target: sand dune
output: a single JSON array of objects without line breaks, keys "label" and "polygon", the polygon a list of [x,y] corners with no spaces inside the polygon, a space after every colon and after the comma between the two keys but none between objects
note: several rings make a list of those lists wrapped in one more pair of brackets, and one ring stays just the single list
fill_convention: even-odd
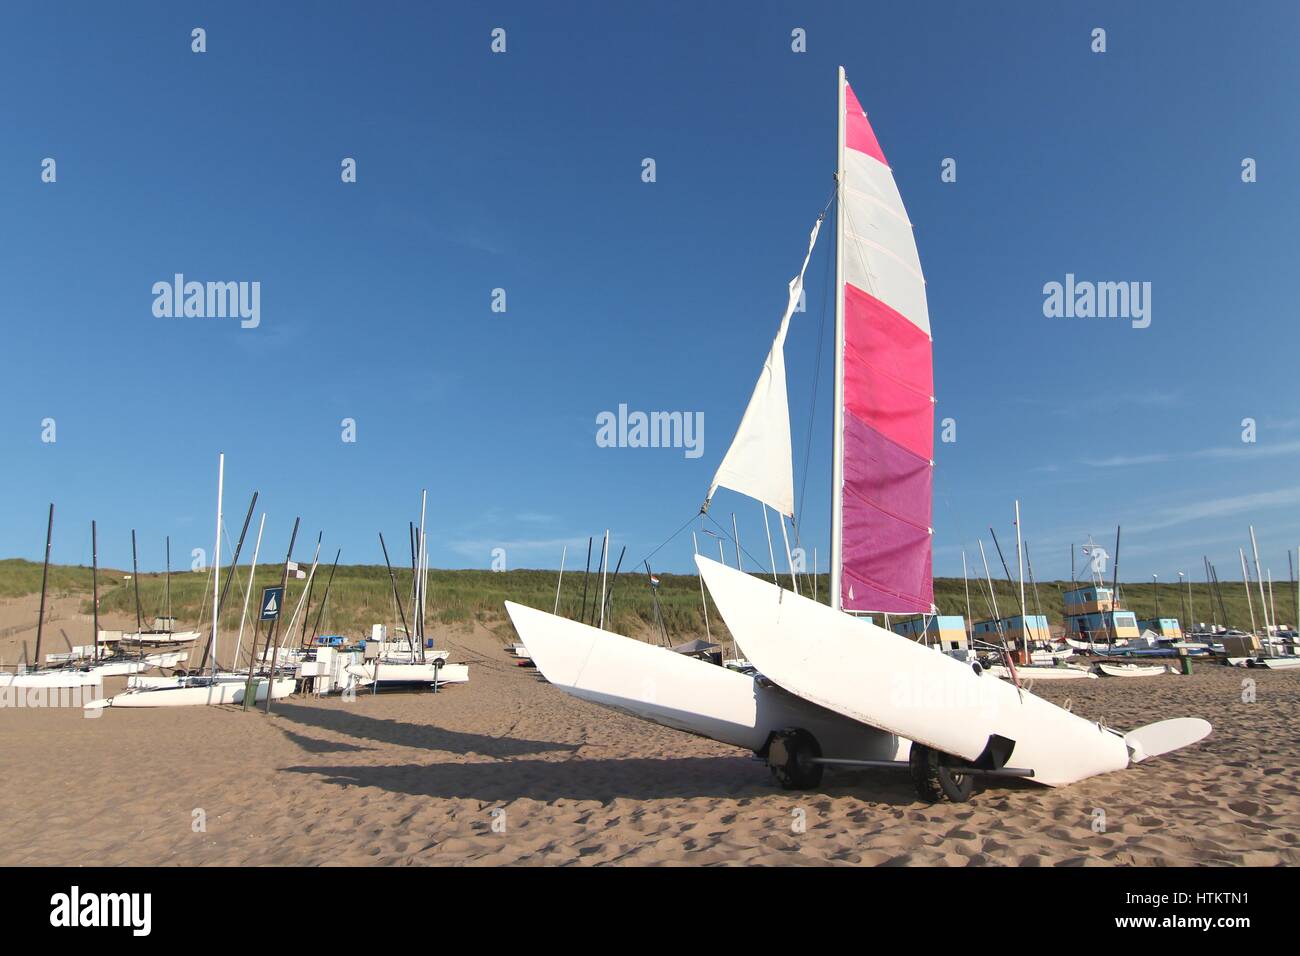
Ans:
[{"label": "sand dune", "polygon": [[[1297,783],[1300,673],[1246,671],[1203,665],[1190,677],[1086,681],[1038,689],[1059,702],[1070,696],[1075,711],[1123,727],[1190,713],[1214,721],[1215,734],[1192,749],[1058,791],[1021,783],[989,787],[966,805],[930,806],[916,802],[905,774],[885,772],[828,774],[819,792],[789,793],[775,788],[763,764],[732,748],[648,724],[568,697],[502,654],[503,634],[481,628],[440,634],[472,668],[472,682],[439,693],[360,695],[354,702],[296,697],[279,704],[273,717],[226,708],[112,711],[90,721],[74,711],[0,711],[0,739],[8,764],[0,789],[0,864],[821,864],[1066,865],[1300,864],[1300,796]],[[1242,680],[1255,680],[1256,702],[1242,703]]]}]

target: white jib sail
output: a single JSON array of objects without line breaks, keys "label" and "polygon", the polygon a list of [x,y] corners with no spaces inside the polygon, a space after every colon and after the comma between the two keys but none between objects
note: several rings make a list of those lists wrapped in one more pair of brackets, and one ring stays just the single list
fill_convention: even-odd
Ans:
[{"label": "white jib sail", "polygon": [[810,234],[808,250],[798,275],[790,281],[788,303],[777,334],[736,434],[713,479],[705,504],[706,508],[719,487],[725,487],[765,503],[787,517],[794,515],[793,460],[784,356],[784,344],[790,320],[801,299],[805,274],[822,222],[819,217]]}]

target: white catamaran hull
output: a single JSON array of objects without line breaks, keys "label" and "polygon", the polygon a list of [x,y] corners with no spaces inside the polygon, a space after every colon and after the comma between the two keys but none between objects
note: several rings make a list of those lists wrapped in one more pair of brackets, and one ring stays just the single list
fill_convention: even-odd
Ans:
[{"label": "white catamaran hull", "polygon": [[43,688],[56,689],[63,688],[102,687],[103,674],[94,671],[64,670],[56,669],[45,671],[36,671],[18,674],[0,673],[0,688]]},{"label": "white catamaran hull", "polygon": [[1129,766],[1131,748],[1136,759],[1190,744],[1209,733],[1210,724],[1199,720],[1164,721],[1125,735],[1084,719],[1011,684],[977,675],[972,668],[898,635],[698,555],[695,561],[717,606],[737,642],[766,677],[796,695],[865,724],[910,739],[945,754],[973,762],[1003,749],[1005,766],[1031,771],[1033,781],[1056,787]]},{"label": "white catamaran hull", "polygon": [[[1083,669],[1066,666],[1017,666],[1016,675],[1022,683],[1040,680],[1095,679],[1097,675]],[[1007,667],[1001,664],[990,666],[987,670],[990,675],[1001,678],[1010,679],[1011,675]]]},{"label": "white catamaran hull", "polygon": [[109,660],[93,665],[91,671],[98,674],[102,677],[125,676],[139,674],[149,669],[151,665],[147,660],[131,660],[113,661]]},{"label": "white catamaran hull", "polygon": [[157,632],[146,631],[123,634],[120,640],[124,644],[157,647],[191,644],[198,641],[201,635],[198,631],[181,631],[169,632],[163,631]]},{"label": "white catamaran hull", "polygon": [[[463,683],[469,681],[468,664],[446,664],[436,665],[431,661],[426,663],[394,662],[379,662],[378,667],[378,680],[381,687],[387,685],[432,685],[436,680],[438,684]],[[376,666],[374,662],[348,665],[344,671],[354,678],[359,686],[369,686],[375,682]]]},{"label": "white catamaran hull", "polygon": [[910,745],[906,739],[861,724],[792,695],[759,678],[508,601],[504,604],[515,628],[537,667],[551,684],[572,695],[662,725],[758,752],[765,749],[773,732],[801,726],[815,735],[826,752],[863,760],[906,761]]},{"label": "white catamaran hull", "polygon": [[[140,686],[120,694],[84,705],[88,707],[140,708],[243,704],[246,686],[243,680],[220,679],[195,685]],[[275,679],[272,699],[283,699],[293,693],[296,683],[292,677]],[[266,678],[258,677],[255,693],[255,702],[266,701],[268,685]]]},{"label": "white catamaran hull", "polygon": [[1094,667],[1100,675],[1116,677],[1147,677],[1163,675],[1169,672],[1168,668],[1164,666],[1129,664],[1118,664],[1099,662]]}]

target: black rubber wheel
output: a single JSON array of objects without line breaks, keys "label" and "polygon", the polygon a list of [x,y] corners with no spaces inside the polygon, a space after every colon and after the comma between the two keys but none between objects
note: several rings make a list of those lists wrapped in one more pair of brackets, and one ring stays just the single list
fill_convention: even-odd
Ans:
[{"label": "black rubber wheel", "polygon": [[929,803],[948,802],[960,803],[968,800],[974,791],[974,777],[969,774],[954,773],[947,765],[949,761],[948,756],[923,745],[913,743],[910,753],[909,764],[914,786],[919,797]]},{"label": "black rubber wheel", "polygon": [[804,729],[795,728],[775,732],[769,744],[768,755],[768,766],[774,778],[783,789],[794,790],[808,789],[818,786],[822,779],[824,768],[822,764],[813,762],[813,758],[820,758],[822,754],[819,744],[813,735]]}]

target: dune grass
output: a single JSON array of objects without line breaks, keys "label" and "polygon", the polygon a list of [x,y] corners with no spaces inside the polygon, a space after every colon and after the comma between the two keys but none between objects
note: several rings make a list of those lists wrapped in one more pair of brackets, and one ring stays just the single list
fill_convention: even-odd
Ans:
[{"label": "dune grass", "polygon": [[[495,625],[504,621],[503,600],[549,609],[555,602],[556,572],[552,570],[431,570],[429,583],[428,621],[455,624],[477,621]],[[373,623],[401,624],[386,568],[374,565],[339,565],[320,627],[321,632],[363,636]],[[698,576],[664,573],[657,591],[662,616],[672,642],[706,635]],[[610,628],[627,634],[655,631],[652,592],[644,574],[624,574],[612,583]],[[170,589],[173,611],[181,627],[199,627],[210,618],[211,580],[207,572],[173,572]],[[101,611],[135,616],[135,588],[124,571],[101,568],[99,578]],[[0,597],[11,598],[40,591],[41,564],[18,559],[0,560]],[[91,570],[82,566],[51,565],[50,592],[83,595],[83,611],[90,612]],[[1061,623],[1061,592],[1070,586],[1066,581],[1039,582],[1037,605],[1032,587],[1026,587],[1027,613],[1045,613],[1053,623]],[[163,612],[165,575],[141,574],[139,586],[144,625]],[[965,590],[962,579],[940,578],[935,580],[935,595],[941,614],[966,614]],[[1120,584],[1124,605],[1142,618],[1154,615],[1156,594],[1151,583]],[[1220,584],[1230,624],[1246,629],[1251,617],[1241,581]],[[578,618],[583,606],[583,574],[568,572],[564,577],[559,609],[569,617]],[[245,565],[231,586],[223,614],[223,627],[238,627],[248,575]],[[1164,583],[1159,588],[1160,612],[1165,616],[1183,618],[1187,591]],[[1280,621],[1294,622],[1296,602],[1293,584],[1274,583],[1274,597]],[[1196,620],[1223,620],[1215,601],[1212,619],[1209,587],[1193,583],[1191,593]],[[1004,580],[995,584],[998,608],[1003,615],[1018,614],[1018,591]],[[260,565],[253,586],[253,612],[262,587],[280,583],[280,565]],[[325,564],[316,571],[308,629],[313,629],[330,568]],[[977,621],[989,616],[986,591],[973,579],[970,585],[971,614]],[[592,574],[587,580],[586,615],[589,621],[598,604],[599,578]],[[410,618],[410,568],[397,571],[399,595]],[[285,616],[295,608],[306,581],[290,578]],[[711,600],[708,606],[709,629],[715,638],[727,636]],[[828,574],[819,575],[817,583],[819,600],[827,601]],[[1257,623],[1263,625],[1256,586],[1251,591]],[[800,580],[806,591],[810,576]]]}]

